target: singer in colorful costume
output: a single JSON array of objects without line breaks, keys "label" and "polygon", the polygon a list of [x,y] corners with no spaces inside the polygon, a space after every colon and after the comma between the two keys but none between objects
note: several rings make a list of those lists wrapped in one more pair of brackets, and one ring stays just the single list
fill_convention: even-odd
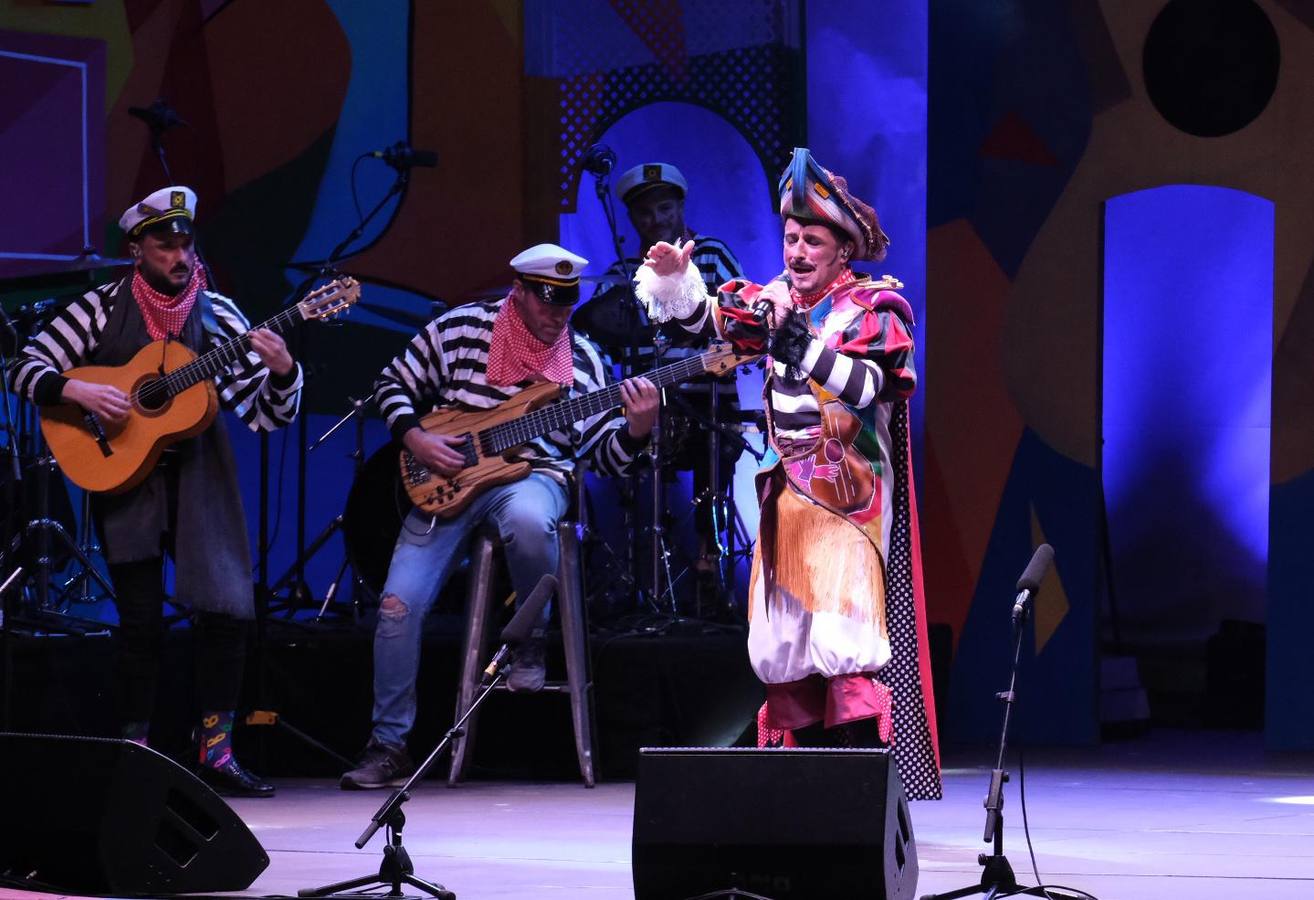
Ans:
[{"label": "singer in colorful costume", "polygon": [[916,388],[911,306],[897,291],[903,285],[889,275],[878,279],[852,271],[851,260],[882,261],[889,243],[873,208],[850,194],[845,179],[822,168],[805,148],[798,148],[779,182],[785,272],[766,286],[732,279],[711,298],[690,259],[692,247],[656,243],[636,278],[636,290],[656,321],[672,321],[701,338],[726,338],[743,351],[769,354],[764,394],[770,452],[756,478],[762,514],[750,581],[749,659],[768,692],[761,724],[765,736],[787,732],[797,744],[819,746],[891,746],[910,798],[937,799],[941,791],[909,436],[908,399]]}]

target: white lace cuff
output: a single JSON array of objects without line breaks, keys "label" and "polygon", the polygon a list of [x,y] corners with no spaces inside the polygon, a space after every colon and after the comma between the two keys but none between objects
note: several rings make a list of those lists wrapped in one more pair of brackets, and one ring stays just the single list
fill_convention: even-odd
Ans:
[{"label": "white lace cuff", "polygon": [[660,277],[648,266],[640,266],[635,276],[635,291],[638,298],[645,305],[650,319],[661,324],[674,319],[683,320],[691,318],[698,312],[701,305],[710,301],[698,268],[691,260],[684,272]]}]

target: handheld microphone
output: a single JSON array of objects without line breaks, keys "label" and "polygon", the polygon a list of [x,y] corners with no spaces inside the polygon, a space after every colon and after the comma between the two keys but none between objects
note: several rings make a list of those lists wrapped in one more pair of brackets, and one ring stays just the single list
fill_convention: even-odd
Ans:
[{"label": "handheld microphone", "polygon": [[594,144],[588,148],[581,162],[583,169],[598,177],[604,177],[611,172],[617,161],[616,153],[606,145],[600,144]]},{"label": "handheld microphone", "polygon": [[484,672],[483,684],[487,685],[495,678],[506,657],[528,638],[548,601],[557,589],[557,580],[553,574],[545,574],[540,579],[524,602],[501,633],[501,646]]},{"label": "handheld microphone", "polygon": [[1039,591],[1039,586],[1053,562],[1054,550],[1049,544],[1042,544],[1035,551],[1030,561],[1016,585],[1018,592],[1012,612],[1012,619],[1015,626],[1017,625],[1025,613],[1027,605]]},{"label": "handheld microphone", "polygon": [[[768,325],[770,316],[774,305],[769,299],[764,297],[751,307],[752,315],[759,324]],[[792,281],[787,268],[771,282],[782,282],[787,288],[792,288]]]},{"label": "handheld microphone", "polygon": [[418,150],[414,149],[405,141],[400,141],[385,149],[369,152],[369,157],[382,159],[388,165],[398,170],[417,167],[434,168],[438,165],[438,155],[436,151]]}]

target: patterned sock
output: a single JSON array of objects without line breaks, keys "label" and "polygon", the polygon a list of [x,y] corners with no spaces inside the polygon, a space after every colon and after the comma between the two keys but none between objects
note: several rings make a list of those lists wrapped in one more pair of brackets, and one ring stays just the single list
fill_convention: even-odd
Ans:
[{"label": "patterned sock", "polygon": [[143,722],[129,722],[122,725],[121,732],[122,739],[144,746],[148,746],[149,722],[141,721]]},{"label": "patterned sock", "polygon": [[231,734],[234,722],[235,714],[232,710],[223,712],[207,712],[203,714],[199,745],[199,763],[210,768],[220,768],[227,764],[232,756]]}]

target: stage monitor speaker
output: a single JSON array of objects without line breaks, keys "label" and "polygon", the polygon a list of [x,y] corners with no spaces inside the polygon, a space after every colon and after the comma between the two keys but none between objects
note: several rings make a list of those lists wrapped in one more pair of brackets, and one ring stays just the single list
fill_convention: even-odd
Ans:
[{"label": "stage monitor speaker", "polygon": [[918,871],[916,849],[906,797],[888,750],[829,749],[644,748],[640,752],[633,830],[632,864],[636,900],[681,900],[733,888],[778,900],[860,900],[910,900],[915,894]]},{"label": "stage monitor speaker", "polygon": [[0,873],[9,880],[44,891],[121,895],[245,890],[268,865],[268,855],[234,811],[215,793],[185,769],[155,751],[128,741],[49,735],[0,733]]}]

